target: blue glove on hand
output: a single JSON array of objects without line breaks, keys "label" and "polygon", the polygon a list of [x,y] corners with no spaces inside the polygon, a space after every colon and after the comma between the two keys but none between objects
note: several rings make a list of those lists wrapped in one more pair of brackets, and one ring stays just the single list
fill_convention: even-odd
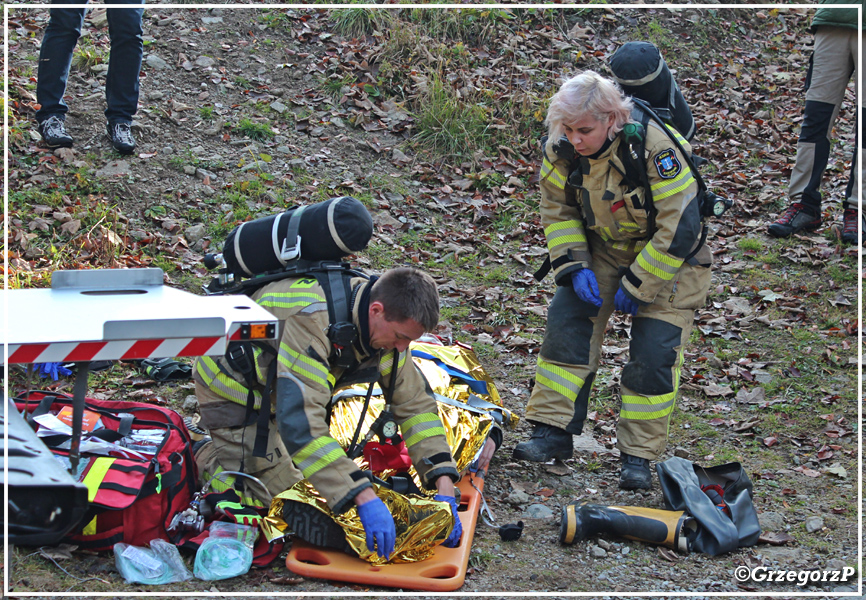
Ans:
[{"label": "blue glove on hand", "polygon": [[396,532],[394,520],[389,510],[381,499],[376,498],[358,506],[357,511],[366,534],[367,549],[372,552],[376,551],[379,556],[388,560],[394,549],[396,538]]},{"label": "blue glove on hand", "polygon": [[591,269],[587,268],[572,272],[572,284],[575,292],[580,299],[597,307],[601,307],[603,302],[601,298],[596,277]]},{"label": "blue glove on hand", "polygon": [[617,291],[614,298],[614,305],[615,309],[621,312],[628,313],[634,316],[636,315],[640,306],[639,303],[626,294],[621,286]]},{"label": "blue glove on hand", "polygon": [[448,538],[444,541],[442,545],[449,548],[457,547],[460,541],[462,534],[462,525],[458,513],[458,504],[454,496],[447,496],[438,494],[433,496],[435,501],[448,502],[450,505],[455,524]]},{"label": "blue glove on hand", "polygon": [[58,362],[51,362],[47,363],[39,363],[39,371],[40,377],[44,378],[51,377],[53,381],[57,381],[59,376],[65,376],[70,375],[72,371],[64,367],[62,363]]}]

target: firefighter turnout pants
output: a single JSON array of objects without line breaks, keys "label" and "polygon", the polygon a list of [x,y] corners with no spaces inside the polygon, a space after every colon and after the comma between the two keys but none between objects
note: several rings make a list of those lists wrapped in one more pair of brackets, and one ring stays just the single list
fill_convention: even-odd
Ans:
[{"label": "firefighter turnout pants", "polygon": [[[691,333],[695,309],[704,305],[710,282],[710,267],[684,264],[677,277],[661,290],[653,303],[641,307],[632,324],[628,363],[622,368],[621,383],[622,402],[617,428],[618,448],[627,454],[653,460],[659,457],[666,447],[669,424],[678,389],[684,347]],[[602,343],[623,269],[634,260],[635,254],[623,255],[596,239],[592,245],[593,267],[604,304],[599,308],[580,300],[570,285],[558,287],[549,309],[545,336],[537,363],[536,379],[526,411],[526,420],[551,425],[579,436],[587,415],[589,397],[599,364]],[[709,254],[706,247],[697,255]]]},{"label": "firefighter turnout pants", "polygon": [[227,487],[233,487],[240,493],[245,504],[253,504],[266,507],[270,505],[270,497],[285,491],[304,478],[302,473],[295,467],[273,420],[269,424],[267,451],[265,457],[253,457],[257,428],[257,412],[253,412],[251,420],[247,425],[243,425],[246,415],[246,408],[219,396],[196,380],[195,392],[198,399],[202,422],[208,430],[213,442],[201,446],[195,456],[202,483],[224,471],[240,471],[257,478],[267,487],[268,496],[258,486],[247,481],[243,478],[226,477],[214,482],[212,487],[219,492]]}]

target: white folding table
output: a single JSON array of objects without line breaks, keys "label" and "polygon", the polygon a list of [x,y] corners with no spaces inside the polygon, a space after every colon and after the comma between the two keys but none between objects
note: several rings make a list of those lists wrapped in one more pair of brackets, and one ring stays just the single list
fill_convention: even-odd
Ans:
[{"label": "white folding table", "polygon": [[276,339],[279,321],[270,313],[244,295],[200,296],[163,285],[163,271],[156,268],[141,269],[109,269],[53,272],[51,289],[17,289],[0,292],[0,314],[7,314],[6,330],[0,329],[1,338],[8,350],[8,358],[0,354],[0,364],[60,362],[75,362],[77,366],[73,392],[73,433],[70,452],[72,472],[77,469],[85,397],[90,363],[97,360],[124,360],[188,356],[223,355],[229,341]]}]

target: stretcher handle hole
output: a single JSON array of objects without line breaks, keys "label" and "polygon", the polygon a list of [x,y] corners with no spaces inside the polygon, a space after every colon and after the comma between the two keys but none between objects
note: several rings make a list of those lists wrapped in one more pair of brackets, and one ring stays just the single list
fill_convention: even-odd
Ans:
[{"label": "stretcher handle hole", "polygon": [[422,570],[419,574],[419,576],[429,579],[450,579],[458,575],[459,571],[456,565],[445,564],[438,565]]},{"label": "stretcher handle hole", "polygon": [[246,310],[252,308],[248,306],[236,306],[233,308],[241,310]]},{"label": "stretcher handle hole", "polygon": [[297,548],[296,559],[301,562],[321,566],[326,566],[331,564],[331,561],[325,552],[324,553],[314,548]]},{"label": "stretcher handle hole", "polygon": [[145,294],[148,292],[146,290],[134,289],[119,289],[115,290],[88,290],[80,292],[81,294],[86,295],[92,295],[96,296],[107,295],[122,295],[141,294]]}]

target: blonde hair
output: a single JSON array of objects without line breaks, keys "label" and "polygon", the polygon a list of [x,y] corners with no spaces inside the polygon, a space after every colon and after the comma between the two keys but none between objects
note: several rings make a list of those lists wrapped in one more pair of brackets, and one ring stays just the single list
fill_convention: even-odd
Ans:
[{"label": "blonde hair", "polygon": [[551,99],[545,122],[548,128],[548,139],[557,140],[564,135],[564,126],[574,123],[589,115],[599,122],[605,122],[612,113],[614,121],[608,133],[609,139],[613,139],[630,119],[633,104],[615,81],[606,78],[591,70],[586,70],[566,80]]}]

